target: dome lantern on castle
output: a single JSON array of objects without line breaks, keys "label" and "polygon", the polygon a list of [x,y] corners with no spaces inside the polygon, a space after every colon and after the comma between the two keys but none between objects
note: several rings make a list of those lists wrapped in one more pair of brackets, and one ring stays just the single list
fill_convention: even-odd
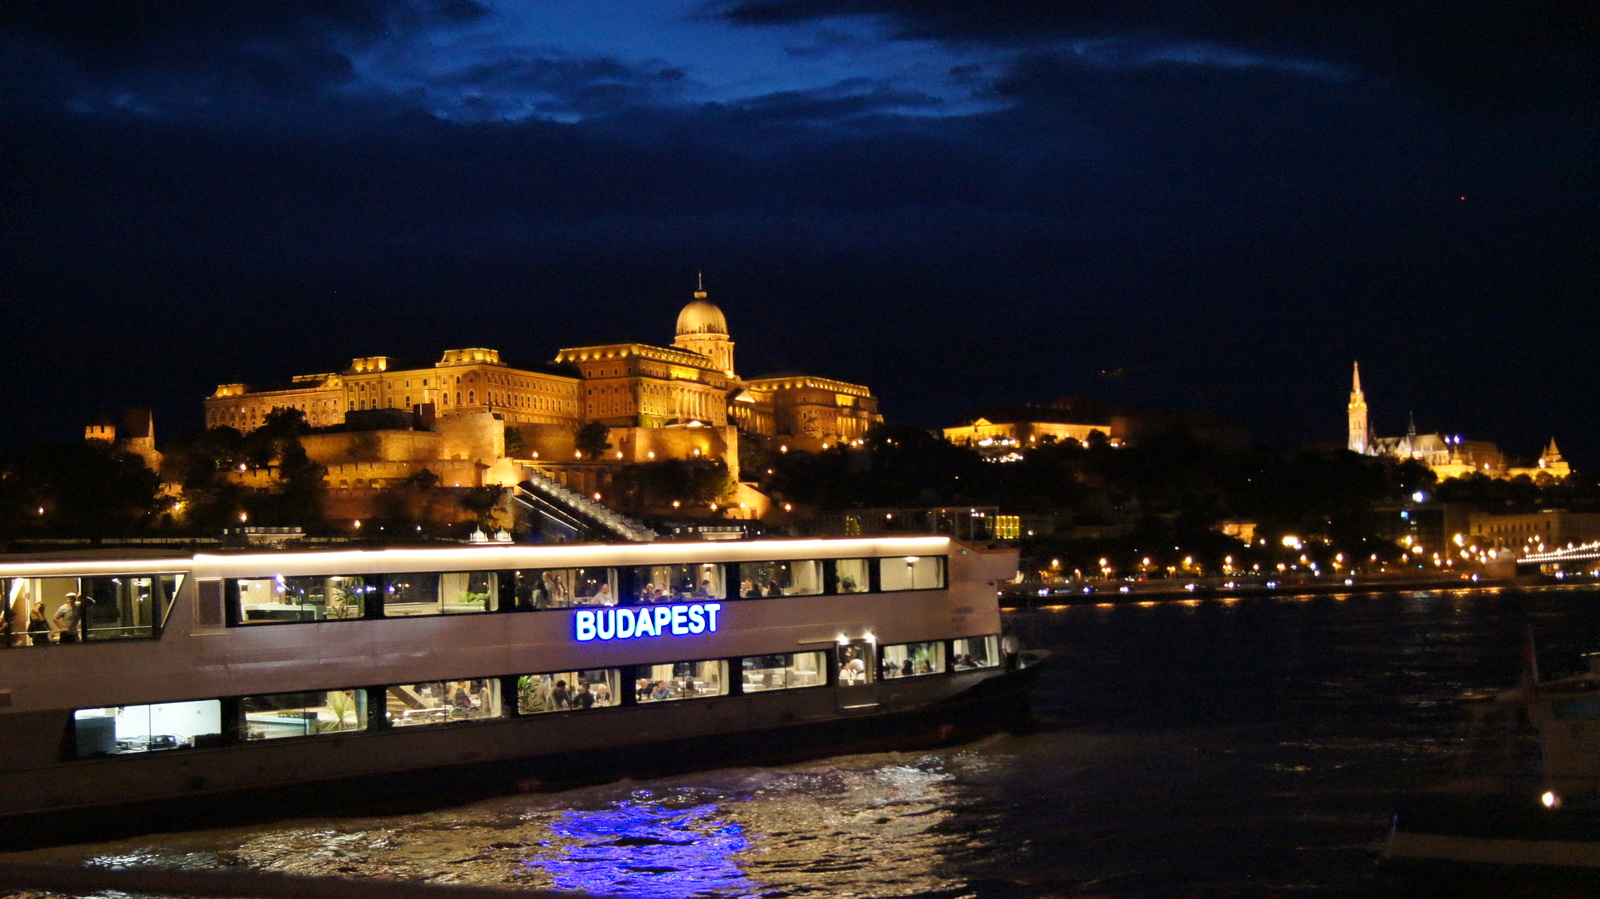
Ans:
[{"label": "dome lantern on castle", "polygon": [[728,335],[728,330],[725,316],[720,308],[708,300],[702,278],[698,284],[692,301],[682,309],[677,319],[676,334],[682,336],[705,334]]}]

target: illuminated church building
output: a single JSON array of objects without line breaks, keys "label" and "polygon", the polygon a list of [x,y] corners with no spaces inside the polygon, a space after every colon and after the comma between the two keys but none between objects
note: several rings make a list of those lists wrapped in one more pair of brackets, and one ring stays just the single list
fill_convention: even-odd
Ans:
[{"label": "illuminated church building", "polygon": [[1348,450],[1359,454],[1414,460],[1427,467],[1440,479],[1480,474],[1493,478],[1510,478],[1526,475],[1538,482],[1562,479],[1570,475],[1570,466],[1563,458],[1553,438],[1532,467],[1514,466],[1494,443],[1464,440],[1461,436],[1435,433],[1417,434],[1413,419],[1403,437],[1378,437],[1373,435],[1369,422],[1367,404],[1361,387],[1358,363],[1354,365],[1352,387],[1348,407]]},{"label": "illuminated church building", "polygon": [[[478,468],[467,483],[516,483],[516,461],[506,458],[504,430],[514,428],[523,442],[519,457],[567,481],[560,469],[583,460],[574,440],[579,428],[595,421],[609,428],[606,463],[635,463],[663,459],[722,458],[737,478],[739,432],[771,438],[793,448],[812,451],[858,440],[883,419],[867,386],[802,374],[780,374],[743,380],[735,371],[733,342],[722,310],[700,289],[679,314],[672,346],[622,343],[560,349],[552,365],[512,367],[492,348],[447,349],[435,364],[405,365],[383,356],[356,358],[344,372],[300,375],[281,388],[256,389],[244,384],[222,384],[205,402],[205,424],[253,431],[276,408],[298,408],[315,428],[351,424],[350,431],[387,431],[375,452],[366,437],[364,454],[353,451],[350,433],[314,434],[306,439],[307,452],[329,470],[330,485],[342,487],[342,475],[363,472],[362,486],[379,486],[426,466],[450,483],[462,479],[449,462],[472,463]],[[394,416],[409,413],[422,427],[396,426]]]}]

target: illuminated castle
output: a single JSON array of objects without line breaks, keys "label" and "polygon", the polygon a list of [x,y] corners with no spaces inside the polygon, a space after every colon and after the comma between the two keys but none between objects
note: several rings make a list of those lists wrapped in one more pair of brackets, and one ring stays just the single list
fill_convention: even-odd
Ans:
[{"label": "illuminated castle", "polygon": [[1464,440],[1461,436],[1435,433],[1417,434],[1413,418],[1404,437],[1386,438],[1373,436],[1369,421],[1368,408],[1360,383],[1359,366],[1356,362],[1353,372],[1352,388],[1348,405],[1348,449],[1359,454],[1414,460],[1426,466],[1440,479],[1480,474],[1493,478],[1510,478],[1526,475],[1538,482],[1563,479],[1570,474],[1570,465],[1563,459],[1553,437],[1533,467],[1513,466],[1496,445],[1485,441]]},{"label": "illuminated castle", "polygon": [[[812,451],[857,441],[882,420],[875,397],[867,386],[802,374],[783,374],[743,380],[734,367],[734,347],[722,309],[709,301],[702,286],[678,315],[675,339],[670,346],[622,343],[560,349],[552,364],[514,367],[492,348],[449,349],[434,363],[406,363],[383,356],[357,358],[343,371],[296,376],[280,388],[223,383],[205,402],[206,426],[254,430],[276,409],[297,408],[315,428],[345,425],[347,433],[312,434],[303,441],[314,459],[329,467],[330,486],[386,486],[426,466],[450,485],[516,484],[519,464],[533,464],[588,491],[583,479],[557,469],[582,462],[635,463],[664,459],[721,458],[737,479],[739,432],[773,439],[788,447]],[[609,429],[604,460],[585,459],[577,444],[578,429],[595,422]]]}]

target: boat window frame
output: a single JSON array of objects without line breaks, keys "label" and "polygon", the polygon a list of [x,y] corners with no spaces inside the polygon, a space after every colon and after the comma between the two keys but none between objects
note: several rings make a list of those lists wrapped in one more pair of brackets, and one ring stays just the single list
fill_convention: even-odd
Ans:
[{"label": "boat window frame", "polygon": [[[6,635],[10,642],[2,648],[31,648],[36,645],[43,646],[80,645],[87,646],[156,641],[161,640],[184,583],[191,578],[191,571],[175,569],[139,572],[23,574],[0,577],[0,606],[4,606],[4,617],[7,623]],[[27,626],[30,619],[25,611],[20,619],[13,607],[17,598],[13,594],[13,585],[18,581],[72,580],[76,582],[71,593],[81,594],[88,589],[84,582],[107,581],[116,582],[120,579],[149,579],[152,583],[152,600],[159,604],[164,600],[164,608],[151,611],[148,633],[126,636],[95,638],[94,628],[86,625],[80,629],[81,638],[63,643],[48,636],[61,633],[53,624],[59,601],[54,609],[47,604],[44,610],[48,627],[45,643],[33,644]],[[161,582],[169,577],[173,584],[169,593],[161,586]]]}]

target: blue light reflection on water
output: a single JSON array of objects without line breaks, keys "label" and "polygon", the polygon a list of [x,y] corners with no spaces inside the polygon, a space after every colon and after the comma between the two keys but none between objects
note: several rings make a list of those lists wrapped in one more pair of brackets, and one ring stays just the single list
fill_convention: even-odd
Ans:
[{"label": "blue light reflection on water", "polygon": [[717,818],[718,807],[709,803],[676,809],[654,800],[650,791],[640,791],[630,800],[618,802],[603,810],[570,810],[550,825],[554,835],[574,841],[557,856],[532,859],[524,864],[541,868],[550,876],[554,888],[620,896],[658,897],[673,899],[711,894],[736,895],[757,890],[737,863],[737,857],[751,845],[739,825]]}]

